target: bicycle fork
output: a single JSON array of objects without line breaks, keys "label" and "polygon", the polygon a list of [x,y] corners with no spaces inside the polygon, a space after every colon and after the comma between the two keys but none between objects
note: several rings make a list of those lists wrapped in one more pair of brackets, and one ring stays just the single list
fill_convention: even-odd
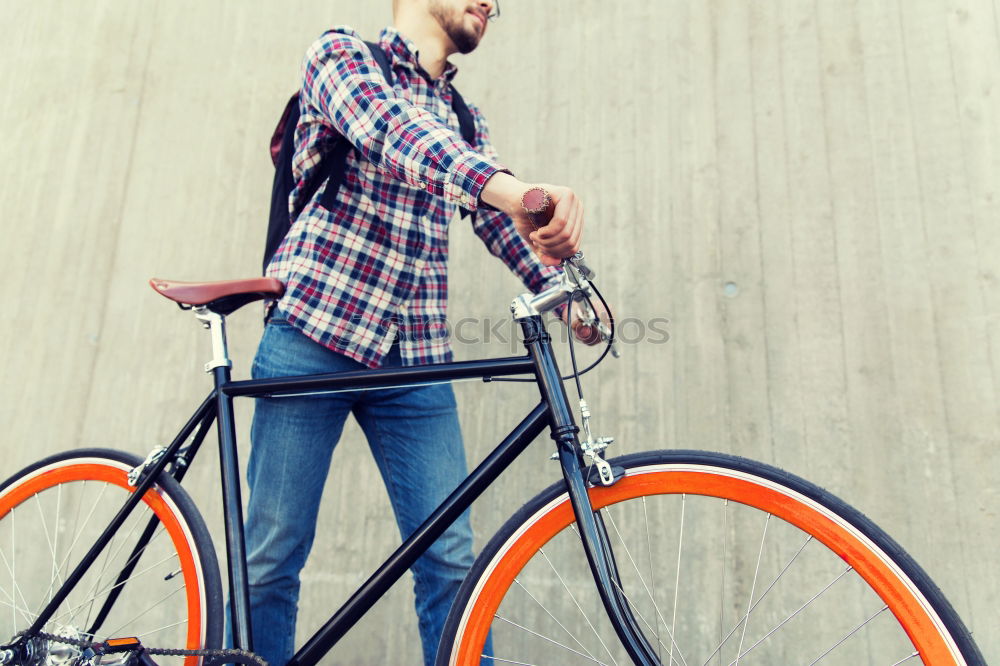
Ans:
[{"label": "bicycle fork", "polygon": [[552,351],[551,338],[545,330],[540,315],[531,315],[517,319],[522,328],[525,344],[534,362],[540,392],[549,409],[552,436],[556,443],[560,463],[586,556],[603,604],[619,639],[634,663],[643,666],[655,666],[660,664],[655,651],[639,627],[635,617],[623,593],[609,537],[599,516],[592,507],[587,489],[587,469],[578,435],[579,428],[575,423],[559,370]]}]

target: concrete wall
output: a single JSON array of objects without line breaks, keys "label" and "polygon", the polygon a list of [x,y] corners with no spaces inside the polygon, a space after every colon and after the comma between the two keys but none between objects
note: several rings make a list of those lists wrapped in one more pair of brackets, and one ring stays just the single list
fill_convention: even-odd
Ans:
[{"label": "concrete wall", "polygon": [[[1000,443],[1000,7],[996,0],[825,0],[601,2],[597,0],[503,0],[503,15],[478,53],[460,60],[458,86],[485,110],[505,161],[525,178],[574,185],[588,204],[586,248],[620,317],[669,319],[670,342],[657,334],[630,345],[587,386],[600,431],[616,435],[620,452],[657,447],[706,447],[770,461],[821,484],[866,511],[922,563],[973,629],[989,660],[1000,660],[997,448]],[[313,0],[285,3],[254,1],[4,0],[0,7],[6,38],[0,45],[0,196],[4,303],[0,342],[0,454],[4,476],[43,454],[96,443],[143,453],[173,434],[206,391],[207,340],[193,322],[148,288],[147,278],[221,279],[257,273],[272,173],[265,146],[276,116],[294,85],[302,51],[325,26],[348,22],[370,36],[389,19],[389,2]],[[389,507],[358,429],[349,427],[336,457],[315,556],[306,573],[302,626],[311,627],[398,542]],[[453,234],[452,315],[501,320],[518,286],[463,224]],[[413,663],[416,641],[407,585],[400,585],[336,652],[344,663]],[[471,459],[480,459],[535,398],[517,386],[458,387]],[[555,478],[542,441],[475,511],[476,531],[485,538],[529,493]],[[246,376],[260,327],[258,310],[250,307],[230,320],[236,376]],[[211,526],[219,525],[214,455],[208,453],[188,478]],[[505,353],[510,345],[492,334],[487,345],[460,344],[462,358]],[[246,431],[251,405],[240,404],[241,433]]]}]

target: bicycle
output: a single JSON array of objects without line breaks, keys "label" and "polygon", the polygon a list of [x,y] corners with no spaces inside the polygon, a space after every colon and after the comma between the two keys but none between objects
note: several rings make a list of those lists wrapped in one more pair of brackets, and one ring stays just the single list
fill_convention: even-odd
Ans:
[{"label": "bicycle", "polygon": [[[295,654],[293,666],[315,665],[436,538],[547,428],[554,441],[562,478],[529,501],[495,535],[476,560],[456,598],[439,647],[438,664],[479,664],[488,635],[493,637],[493,663],[703,664],[778,663],[985,664],[970,634],[940,591],[903,549],[858,511],[807,481],[765,464],[725,454],[684,450],[651,451],[604,459],[610,440],[592,435],[588,406],[580,393],[581,422],[578,427],[563,381],[581,375],[571,343],[573,373],[562,378],[541,315],[571,303],[601,297],[581,254],[565,263],[562,283],[544,292],[519,296],[510,307],[527,351],[524,356],[389,369],[260,380],[232,380],[224,318],[248,303],[281,296],[281,282],[266,278],[195,285],[152,279],[152,288],[192,312],[210,333],[214,355],[206,365],[215,385],[171,443],[144,458],[120,451],[89,449],[64,452],[32,464],[0,485],[0,616],[5,622],[0,664],[261,663],[252,653],[233,399],[361,389],[471,378],[524,381],[537,385],[541,401],[441,505]],[[222,651],[223,595],[216,553],[201,516],[180,483],[214,424],[218,433],[234,648]],[[606,356],[614,341],[613,319],[601,333],[608,346],[593,367]]]}]

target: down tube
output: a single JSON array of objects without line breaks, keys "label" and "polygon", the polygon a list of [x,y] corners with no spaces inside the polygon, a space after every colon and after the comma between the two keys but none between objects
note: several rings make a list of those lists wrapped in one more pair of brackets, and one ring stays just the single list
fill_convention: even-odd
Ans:
[{"label": "down tube", "polygon": [[525,449],[544,429],[548,422],[547,416],[548,406],[542,402],[514,429],[432,514],[384,563],[292,658],[287,666],[311,666],[318,663],[329,650],[412,565],[427,549]]}]

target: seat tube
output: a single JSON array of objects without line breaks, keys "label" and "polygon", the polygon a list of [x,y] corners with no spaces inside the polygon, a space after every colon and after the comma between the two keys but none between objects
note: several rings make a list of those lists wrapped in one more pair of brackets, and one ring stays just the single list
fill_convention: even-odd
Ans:
[{"label": "seat tube", "polygon": [[551,434],[556,443],[558,455],[581,537],[582,544],[604,606],[622,644],[635,664],[653,666],[659,663],[655,650],[641,632],[630,608],[614,587],[617,580],[610,557],[611,545],[607,541],[607,533],[599,527],[587,490],[586,468],[577,434],[579,430],[575,423],[570,405],[552,349],[550,338],[539,315],[516,318],[523,332],[525,346],[534,362],[540,393],[549,409]]},{"label": "seat tube", "polygon": [[233,647],[252,651],[253,646],[250,616],[249,592],[237,444],[233,403],[233,398],[222,390],[231,380],[231,361],[228,357],[224,316],[199,307],[196,311],[196,316],[211,332],[213,352],[213,359],[206,364],[206,372],[212,372],[216,388],[217,419],[223,506],[226,538],[228,578],[232,615],[231,620]]}]

